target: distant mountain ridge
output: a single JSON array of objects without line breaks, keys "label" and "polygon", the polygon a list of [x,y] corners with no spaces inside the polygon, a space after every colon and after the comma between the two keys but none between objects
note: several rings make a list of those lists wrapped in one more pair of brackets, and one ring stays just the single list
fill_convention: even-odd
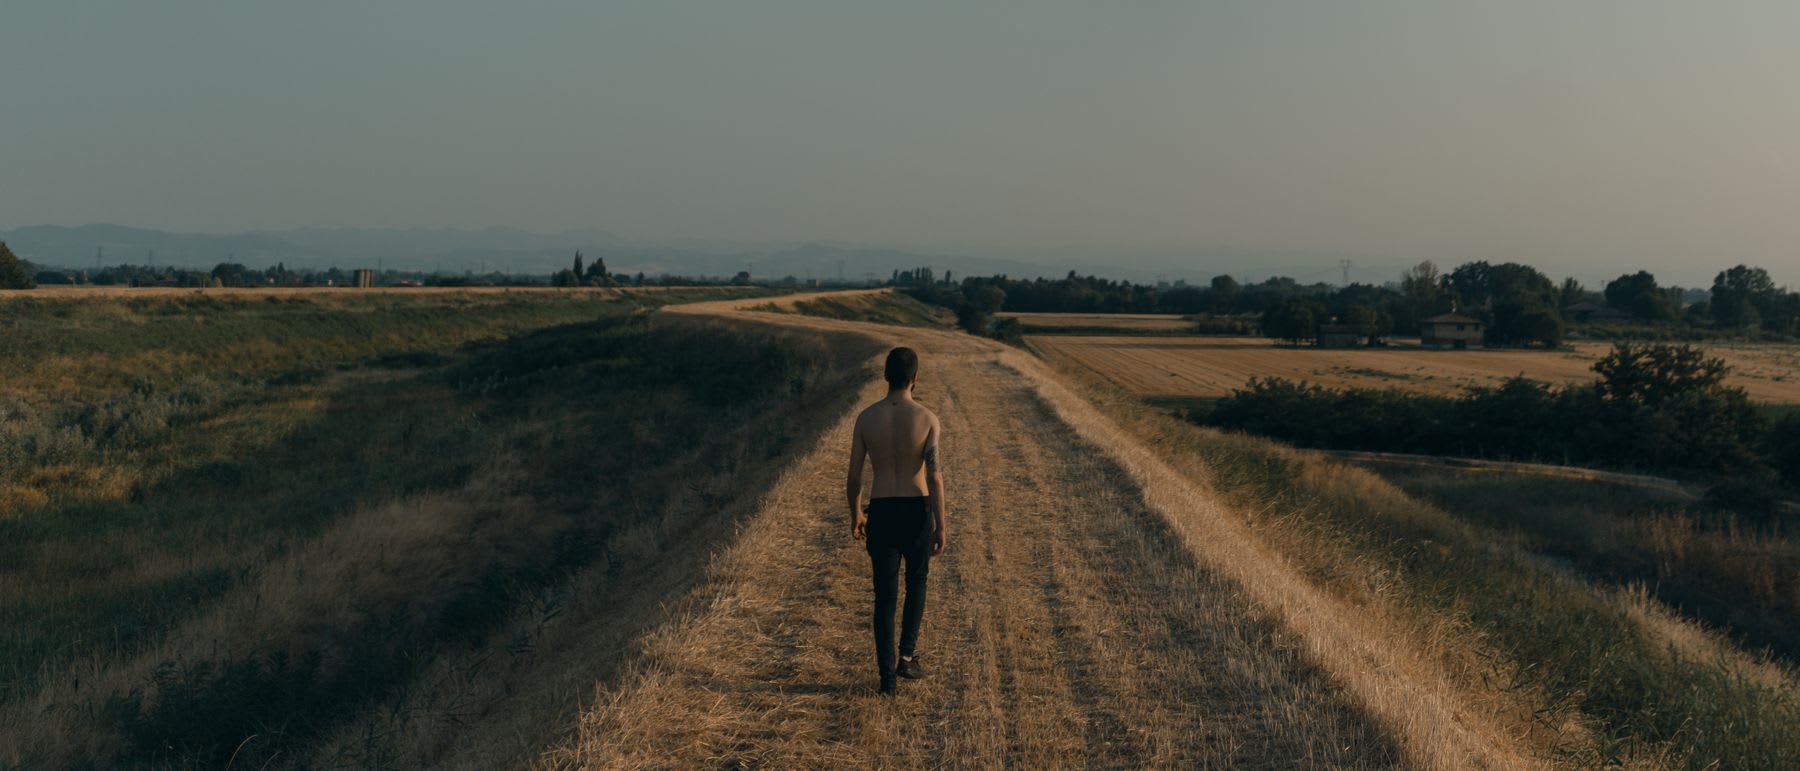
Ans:
[{"label": "distant mountain ridge", "polygon": [[[960,276],[1005,274],[1016,278],[1061,277],[1070,271],[1138,282],[1182,279],[1198,283],[1224,272],[1252,282],[1276,273],[1305,281],[1336,281],[1338,254],[1215,249],[1125,253],[1067,248],[1048,251],[1006,250],[1003,257],[936,253],[819,241],[767,242],[692,239],[634,240],[592,227],[540,234],[516,228],[302,228],[214,234],[172,232],[110,224],[75,226],[36,225],[0,231],[0,237],[20,256],[37,264],[67,268],[93,268],[98,255],[104,264],[148,264],[204,268],[229,261],[260,269],[279,262],[295,268],[370,267],[449,273],[493,271],[544,274],[569,266],[577,249],[590,261],[603,258],[612,272],[726,277],[748,269],[756,278],[885,279],[894,271],[923,267]],[[1399,276],[1398,264],[1373,265],[1361,260],[1352,280],[1379,282],[1384,275]],[[1155,268],[1128,267],[1126,261]]]},{"label": "distant mountain ridge", "polygon": [[568,266],[579,249],[589,261],[603,258],[614,272],[727,277],[748,269],[758,278],[836,278],[841,274],[845,279],[886,278],[892,271],[924,266],[963,274],[1062,275],[1069,268],[974,256],[925,254],[899,250],[821,243],[754,243],[683,240],[668,242],[634,241],[597,229],[578,229],[549,234],[499,227],[470,230],[442,229],[305,228],[221,234],[180,233],[108,224],[74,226],[39,225],[0,231],[0,238],[23,258],[42,265],[77,268],[120,263],[207,267],[226,261],[261,268],[281,262],[293,267],[373,267],[452,272],[491,270],[545,274]]}]

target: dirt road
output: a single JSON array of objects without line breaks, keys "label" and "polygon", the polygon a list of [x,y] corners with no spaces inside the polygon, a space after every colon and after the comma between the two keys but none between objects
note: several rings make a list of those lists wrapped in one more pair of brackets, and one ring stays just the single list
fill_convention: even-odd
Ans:
[{"label": "dirt road", "polygon": [[[1207,566],[1146,500],[1138,478],[1064,421],[1008,350],[957,334],[768,314],[745,315],[731,302],[675,310],[766,323],[865,333],[916,346],[924,359],[918,397],[943,417],[952,546],[934,562],[921,653],[934,672],[929,680],[904,683],[897,701],[875,696],[867,557],[849,540],[841,486],[850,422],[848,415],[794,466],[723,558],[685,619],[647,639],[633,675],[600,690],[570,741],[540,759],[546,766],[612,768],[902,768],[1387,767],[1402,763],[1404,739],[1392,735],[1317,664],[1310,645],[1230,578]],[[878,382],[865,393],[868,402],[880,397]]]}]

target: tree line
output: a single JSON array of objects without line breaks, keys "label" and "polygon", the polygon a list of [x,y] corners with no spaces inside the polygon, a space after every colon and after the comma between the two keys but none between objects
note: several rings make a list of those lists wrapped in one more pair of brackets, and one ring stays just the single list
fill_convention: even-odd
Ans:
[{"label": "tree line", "polygon": [[1312,340],[1322,324],[1341,324],[1374,341],[1394,332],[1414,333],[1424,319],[1453,311],[1485,323],[1488,343],[1506,346],[1560,346],[1572,323],[1590,334],[1643,337],[1757,336],[1787,338],[1800,334],[1800,294],[1778,287],[1763,268],[1741,265],[1719,272],[1709,290],[1663,287],[1647,270],[1623,275],[1594,292],[1573,278],[1556,283],[1538,269],[1519,263],[1467,262],[1446,273],[1428,260],[1404,272],[1397,280],[1381,285],[1361,283],[1340,287],[1322,283],[1303,284],[1289,277],[1273,277],[1257,283],[1241,283],[1229,275],[1216,276],[1203,286],[1182,283],[1148,285],[1070,273],[1060,278],[1013,279],[1006,276],[938,278],[927,268],[895,272],[891,283],[927,301],[962,311],[976,327],[984,325],[983,311],[1119,313],[1157,313],[1254,319],[1268,338],[1297,342]]}]

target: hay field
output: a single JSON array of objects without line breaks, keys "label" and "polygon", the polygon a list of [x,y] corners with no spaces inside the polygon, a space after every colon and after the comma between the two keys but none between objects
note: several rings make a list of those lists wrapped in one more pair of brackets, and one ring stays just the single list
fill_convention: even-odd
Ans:
[{"label": "hay field", "polygon": [[995,314],[996,318],[1017,319],[1027,332],[1066,334],[1073,332],[1086,332],[1101,333],[1112,331],[1118,334],[1178,333],[1191,330],[1193,323],[1181,315],[1169,314],[1052,313],[1003,312]]},{"label": "hay field", "polygon": [[[1277,377],[1309,381],[1333,387],[1396,388],[1419,393],[1452,394],[1470,386],[1493,385],[1516,374],[1561,384],[1593,379],[1592,365],[1610,350],[1610,343],[1576,343],[1571,350],[1549,351],[1501,350],[1435,351],[1401,343],[1385,349],[1348,350],[1282,347],[1257,337],[1028,336],[1027,341],[1051,361],[1082,365],[1138,396],[1223,398],[1253,377]],[[1709,344],[1704,347],[1734,367],[1729,381],[1745,389],[1754,401],[1769,403],[1800,403],[1800,346],[1760,344]]]}]

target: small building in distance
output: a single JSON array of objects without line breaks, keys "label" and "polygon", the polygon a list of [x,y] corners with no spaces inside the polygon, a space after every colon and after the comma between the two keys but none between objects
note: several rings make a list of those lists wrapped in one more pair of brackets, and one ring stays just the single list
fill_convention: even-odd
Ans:
[{"label": "small building in distance", "polygon": [[1364,339],[1357,331],[1348,325],[1338,324],[1323,324],[1318,327],[1315,343],[1318,348],[1354,348],[1363,347]]},{"label": "small building in distance", "polygon": [[374,287],[375,273],[372,269],[356,269],[354,272],[353,286],[360,288],[370,288]]},{"label": "small building in distance", "polygon": [[1426,347],[1435,348],[1452,348],[1456,349],[1479,348],[1483,346],[1484,324],[1479,320],[1455,313],[1448,313],[1424,319],[1421,323],[1421,344]]}]

